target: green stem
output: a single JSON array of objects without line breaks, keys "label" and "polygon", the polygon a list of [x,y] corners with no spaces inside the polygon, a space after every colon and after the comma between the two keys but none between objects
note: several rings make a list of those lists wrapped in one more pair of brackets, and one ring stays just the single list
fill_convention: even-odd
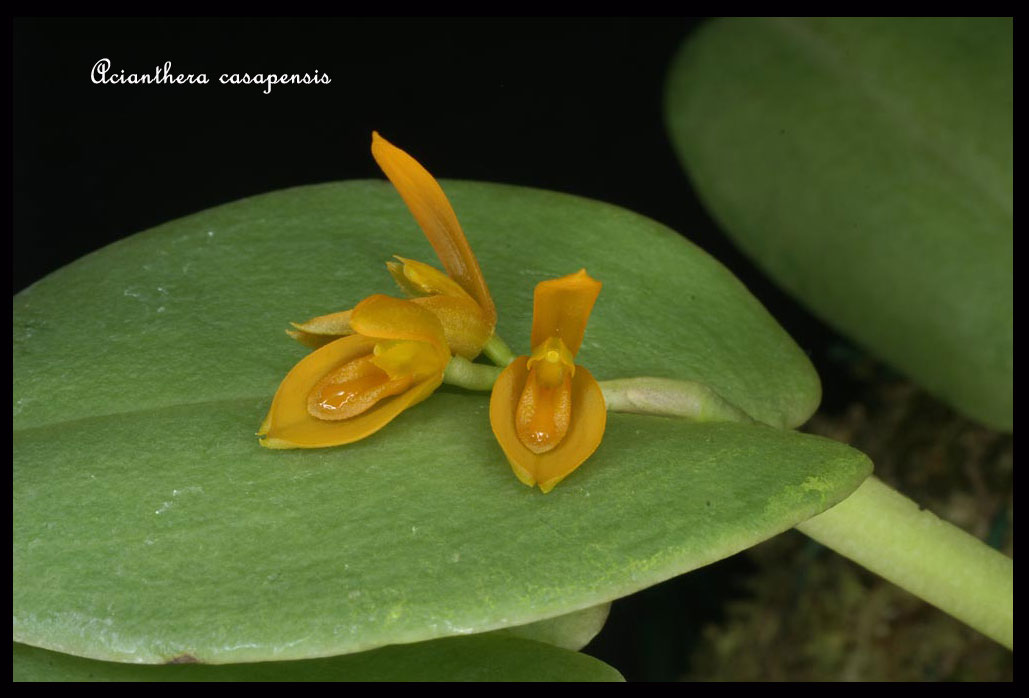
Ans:
[{"label": "green stem", "polygon": [[973,536],[939,518],[872,476],[845,500],[832,508],[796,526],[803,533],[932,604],[1007,647],[1013,649],[1013,561]]},{"label": "green stem", "polygon": [[471,390],[490,391],[497,378],[503,369],[499,367],[474,363],[459,356],[453,356],[444,372],[444,382]]},{"label": "green stem", "polygon": [[599,382],[609,411],[681,417],[700,422],[723,422],[727,421],[751,423],[755,421],[744,412],[727,401],[706,385],[693,381],[640,377],[604,381]]},{"label": "green stem", "polygon": [[505,367],[511,363],[516,357],[504,341],[498,335],[493,334],[484,346],[482,352],[492,361],[498,366]]}]

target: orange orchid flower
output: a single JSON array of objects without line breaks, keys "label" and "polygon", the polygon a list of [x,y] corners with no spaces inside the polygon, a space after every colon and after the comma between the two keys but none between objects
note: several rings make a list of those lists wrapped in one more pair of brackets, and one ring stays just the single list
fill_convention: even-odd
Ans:
[{"label": "orange orchid flower", "polygon": [[387,262],[390,273],[411,299],[403,300],[381,295],[369,296],[352,309],[324,315],[296,325],[289,335],[316,350],[299,362],[280,384],[269,412],[258,431],[261,445],[270,448],[314,448],[352,443],[376,432],[406,409],[427,398],[442,383],[447,366],[454,354],[471,361],[493,337],[497,313],[480,269],[447,198],[434,178],[413,158],[373,132],[372,154],[403,198],[442,261],[447,274],[420,262],[398,257],[399,262]]},{"label": "orange orchid flower", "polygon": [[[398,191],[438,255],[447,275],[427,264],[397,256],[398,262],[387,262],[388,270],[402,290],[417,304],[435,315],[442,325],[447,342],[453,353],[470,360],[476,358],[493,334],[496,323],[496,310],[483,276],[455,214],[440,185],[415,159],[373,131],[372,155]],[[303,323],[293,323],[295,330],[286,330],[292,337],[309,346],[318,347],[353,332],[351,309],[313,318]]]},{"label": "orange orchid flower", "polygon": [[444,371],[451,357],[440,321],[433,313],[412,302],[383,295],[373,295],[360,302],[350,313],[349,324],[353,334],[328,343],[305,357],[288,373],[275,394],[270,410],[258,432],[261,446],[275,449],[327,447],[351,443],[375,433],[406,409],[429,397],[442,382]]},{"label": "orange orchid flower", "polygon": [[600,386],[588,370],[575,364],[574,359],[582,342],[588,319],[602,284],[590,277],[584,269],[574,274],[540,283],[535,288],[531,342],[532,356],[519,356],[501,373],[493,387],[490,404],[490,417],[492,429],[516,476],[529,487],[538,484],[545,493],[582,464],[599,446],[606,424],[606,405]]}]

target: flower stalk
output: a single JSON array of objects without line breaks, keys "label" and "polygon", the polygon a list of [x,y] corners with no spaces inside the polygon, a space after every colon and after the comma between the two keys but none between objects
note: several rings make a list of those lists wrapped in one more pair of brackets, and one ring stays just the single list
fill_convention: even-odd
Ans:
[{"label": "flower stalk", "polygon": [[483,391],[491,391],[496,380],[502,371],[502,367],[476,363],[459,356],[454,356],[448,364],[444,372],[444,383],[457,386],[468,390]]},{"label": "flower stalk", "polygon": [[493,363],[502,368],[508,366],[516,357],[506,343],[498,336],[494,333],[482,348],[482,353],[486,355]]}]

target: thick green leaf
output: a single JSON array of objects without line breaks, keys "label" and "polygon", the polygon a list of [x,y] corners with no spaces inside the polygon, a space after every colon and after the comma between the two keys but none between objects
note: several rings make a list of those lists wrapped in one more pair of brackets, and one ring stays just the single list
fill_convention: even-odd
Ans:
[{"label": "thick green leaf", "polygon": [[[394,189],[386,182],[351,182],[293,189],[241,201],[181,219],[117,243],[84,258],[18,294],[14,314],[14,429],[78,418],[232,398],[269,396],[306,349],[284,338],[288,322],[350,307],[374,291],[399,295],[383,264],[396,254],[436,263],[434,254]],[[812,414],[820,399],[819,381],[808,360],[747,290],[718,263],[666,227],[622,209],[570,196],[507,186],[460,182],[444,183],[487,277],[500,314],[498,331],[517,351],[527,353],[535,283],[584,268],[605,284],[578,358],[600,379],[642,374],[699,380],[760,421],[778,426],[797,427]]]},{"label": "thick green leaf", "polygon": [[[187,654],[209,663],[301,659],[531,623],[597,605],[737,552],[831,506],[852,491],[871,470],[866,457],[833,441],[751,424],[696,424],[669,418],[611,414],[604,442],[594,457],[547,496],[516,481],[487,423],[488,395],[445,388],[363,442],[336,449],[285,452],[260,449],[253,435],[282,376],[304,352],[281,333],[286,322],[349,306],[361,295],[390,289],[381,262],[394,252],[431,259],[429,249],[388,184],[358,182],[294,189],[238,202],[162,226],[87,256],[15,298],[14,399],[14,635],[18,641],[93,658],[159,663]],[[701,379],[765,422],[790,425],[803,421],[818,400],[818,382],[803,354],[736,280],[700,250],[653,222],[616,208],[567,196],[504,186],[445,182],[489,279],[501,314],[500,332],[526,349],[533,284],[584,265],[606,284],[578,358],[600,378],[645,374]]]},{"label": "thick green leaf", "polygon": [[667,118],[673,141],[701,196],[728,233],[775,279],[826,321],[846,332],[962,412],[996,428],[1011,429],[1013,388],[1013,101],[1012,21],[1008,19],[734,19],[709,22],[687,41],[673,65],[668,85]]},{"label": "thick green leaf", "polygon": [[388,647],[366,652],[322,659],[213,666],[187,663],[159,666],[105,662],[59,653],[15,643],[13,655],[13,680],[38,682],[103,681],[159,682],[392,681],[420,682],[433,681],[542,681],[607,682],[624,680],[615,669],[592,657],[531,640],[491,635],[441,639],[421,643]]}]

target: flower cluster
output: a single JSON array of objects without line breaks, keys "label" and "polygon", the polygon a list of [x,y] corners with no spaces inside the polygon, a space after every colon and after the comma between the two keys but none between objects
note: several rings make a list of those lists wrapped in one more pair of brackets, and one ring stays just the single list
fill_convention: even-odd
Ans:
[{"label": "flower cluster", "polygon": [[[372,155],[402,197],[440,259],[446,273],[424,263],[401,257],[387,263],[387,270],[409,298],[401,299],[378,294],[366,298],[352,308],[297,323],[287,332],[298,341],[314,349],[290,371],[280,385],[258,433],[261,446],[275,449],[328,447],[352,443],[378,431],[406,409],[428,398],[441,385],[450,362],[474,360],[495,337],[496,311],[485,280],[451,206],[438,182],[412,157],[373,132]],[[530,355],[494,361],[506,366],[493,383],[490,405],[491,427],[518,480],[547,492],[582,463],[599,447],[606,423],[606,407],[600,387],[589,371],[574,362],[601,285],[583,271],[536,285]]]}]

